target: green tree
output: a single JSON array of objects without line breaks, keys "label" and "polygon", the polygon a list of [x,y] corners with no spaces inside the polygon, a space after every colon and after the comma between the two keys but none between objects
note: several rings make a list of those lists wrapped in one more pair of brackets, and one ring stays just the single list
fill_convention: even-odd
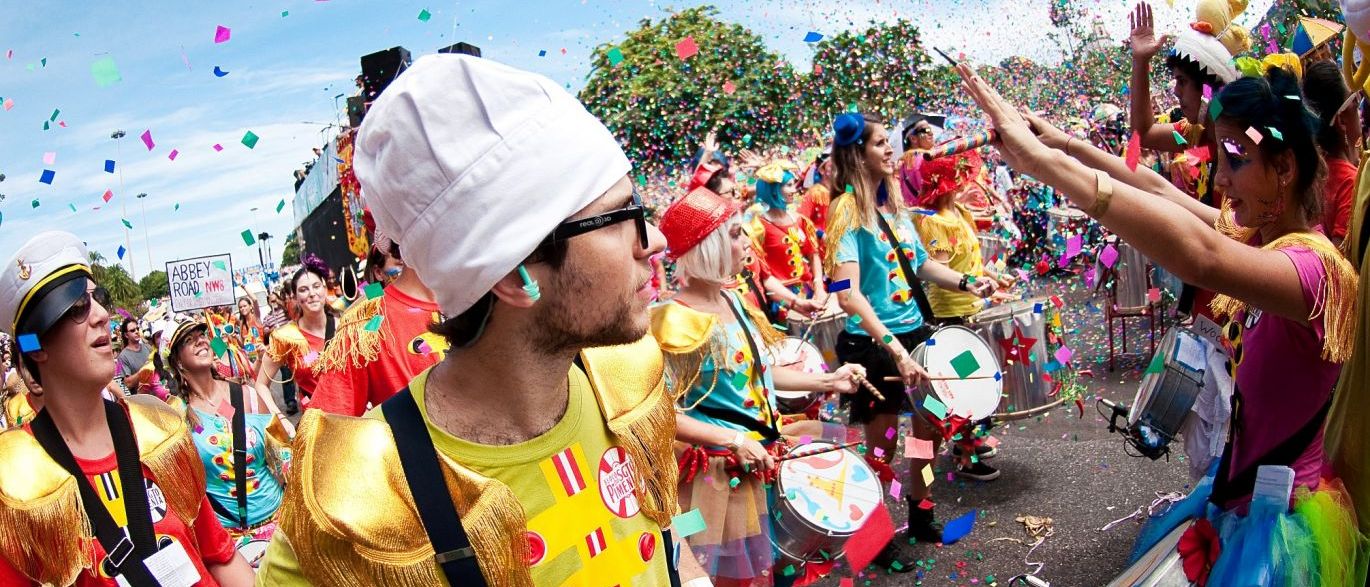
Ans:
[{"label": "green tree", "polygon": [[281,266],[288,266],[300,264],[300,248],[296,232],[293,231],[287,235],[282,251],[282,255]]},{"label": "green tree", "polygon": [[[675,167],[693,157],[709,130],[716,127],[721,148],[726,152],[788,143],[800,121],[795,92],[797,78],[791,66],[776,54],[768,51],[760,37],[742,26],[718,21],[715,7],[705,6],[679,11],[660,21],[645,20],[620,43],[600,45],[593,51],[591,76],[578,97],[617,135],[634,164],[649,173]],[[699,53],[682,59],[677,53],[677,45],[692,40]]]},{"label": "green tree", "polygon": [[146,300],[138,283],[129,274],[121,264],[105,265],[105,258],[100,253],[92,251],[88,254],[93,277],[109,294],[113,307],[111,311],[121,308],[135,315],[141,315],[145,309]]},{"label": "green tree", "polygon": [[928,109],[930,98],[944,94],[935,93],[945,88],[937,87],[949,80],[943,77],[934,78],[929,75],[931,60],[921,44],[919,32],[912,22],[901,19],[890,23],[872,23],[863,32],[846,31],[821,41],[817,45],[813,61],[813,69],[805,83],[805,123],[818,130],[825,132],[834,115],[854,108],[887,120],[902,118],[917,110]]},{"label": "green tree", "polygon": [[169,285],[165,271],[159,270],[154,270],[142,278],[138,283],[140,291],[144,299],[150,300],[163,297],[169,295]]}]

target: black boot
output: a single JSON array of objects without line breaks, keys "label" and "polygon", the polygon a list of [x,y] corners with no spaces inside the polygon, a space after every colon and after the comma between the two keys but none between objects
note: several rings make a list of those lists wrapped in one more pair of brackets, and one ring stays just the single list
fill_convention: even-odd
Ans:
[{"label": "black boot", "polygon": [[912,498],[908,498],[909,512],[909,521],[907,535],[910,540],[923,543],[938,543],[942,541],[943,526],[935,520],[933,508],[923,509],[918,506],[918,502],[914,502]]},{"label": "black boot", "polygon": [[899,551],[899,541],[897,537],[892,539],[880,553],[872,560],[872,564],[885,569],[891,572],[901,573],[905,573],[913,571],[915,567],[916,559],[906,557],[901,555]]}]

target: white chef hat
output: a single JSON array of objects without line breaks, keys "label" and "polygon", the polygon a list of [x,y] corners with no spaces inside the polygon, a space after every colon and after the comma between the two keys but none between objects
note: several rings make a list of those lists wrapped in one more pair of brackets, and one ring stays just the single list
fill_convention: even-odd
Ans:
[{"label": "white chef hat", "polygon": [[74,304],[87,294],[87,280],[91,275],[86,247],[80,239],[70,233],[59,231],[46,231],[34,236],[17,250],[0,272],[0,329],[17,337],[25,335],[41,336]]},{"label": "white chef hat", "polygon": [[445,315],[454,316],[473,306],[500,279],[515,269],[557,225],[590,204],[632,170],[615,137],[579,102],[551,79],[462,53],[423,56],[389,86],[368,112],[356,142],[355,171],[379,230],[400,244],[405,263],[425,277]]}]

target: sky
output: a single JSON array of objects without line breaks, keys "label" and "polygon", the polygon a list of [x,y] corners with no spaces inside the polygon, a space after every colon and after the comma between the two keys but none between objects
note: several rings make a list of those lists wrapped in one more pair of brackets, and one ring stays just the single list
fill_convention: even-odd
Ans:
[{"label": "sky", "polygon": [[[400,44],[417,57],[462,40],[481,47],[485,57],[544,74],[574,91],[585,85],[593,48],[622,40],[644,18],[658,20],[700,2],[600,1],[529,1],[293,0],[185,3],[168,1],[96,2],[65,0],[47,2],[10,2],[0,23],[0,175],[0,258],[9,258],[27,239],[44,230],[70,230],[110,262],[121,261],[137,279],[172,260],[229,252],[236,268],[258,264],[258,247],[245,244],[241,232],[270,233],[277,261],[286,235],[299,224],[293,216],[293,175],[336,131],[344,101],[334,96],[353,94],[360,56]],[[902,17],[914,21],[929,43],[988,64],[1017,53],[1048,63],[1059,59],[1059,50],[1047,40],[1049,0],[914,0],[869,2],[834,0],[718,0],[719,18],[747,26],[801,70],[808,69],[814,48],[802,40],[808,31],[828,35]],[[1125,38],[1131,0],[1084,1],[1114,38]],[[1176,32],[1192,15],[1192,0],[1157,1],[1157,29]],[[113,60],[119,81],[98,83],[92,67]],[[1253,23],[1267,10],[1271,0],[1254,0],[1240,22]],[[249,131],[260,138],[251,149],[242,142]],[[229,29],[227,40],[217,43],[219,26]],[[114,161],[115,173],[106,173],[106,160]],[[151,133],[151,150],[140,136]]]}]

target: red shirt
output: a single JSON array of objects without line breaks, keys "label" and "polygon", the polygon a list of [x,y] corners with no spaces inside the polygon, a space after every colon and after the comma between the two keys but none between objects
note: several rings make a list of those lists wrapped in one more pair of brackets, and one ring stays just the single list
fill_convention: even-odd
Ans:
[{"label": "red shirt", "polygon": [[812,285],[814,275],[811,269],[811,262],[814,256],[820,252],[812,224],[805,216],[798,216],[796,222],[786,226],[779,226],[763,214],[760,218],[764,230],[761,236],[762,253],[770,274],[774,275],[784,284],[788,286],[799,284]]},{"label": "red shirt", "polygon": [[1324,234],[1332,239],[1344,239],[1348,233],[1353,207],[1357,171],[1357,167],[1346,160],[1331,158],[1327,158],[1328,174],[1326,185],[1322,225]]},{"label": "red shirt", "polygon": [[[206,498],[202,499],[193,529],[187,528],[177,514],[170,512],[161,490],[145,466],[142,471],[148,487],[149,504],[158,541],[169,538],[183,547],[195,565],[202,580],[197,585],[204,587],[217,587],[218,585],[206,567],[229,563],[237,553],[234,546]],[[111,452],[106,458],[95,460],[77,459],[77,463],[98,495],[114,519],[121,527],[127,523],[115,453]],[[117,587],[117,581],[99,570],[106,554],[98,540],[92,540],[96,566],[79,574],[74,585],[78,587]],[[24,576],[7,561],[0,557],[0,586],[38,585]]]},{"label": "red shirt", "polygon": [[812,186],[806,191],[801,200],[798,209],[799,214],[809,219],[818,231],[826,231],[827,216],[831,200],[831,194],[829,189],[821,183]]},{"label": "red shirt", "polygon": [[[377,359],[357,368],[348,360],[345,367],[316,374],[317,380],[310,406],[327,412],[358,417],[363,415],[369,405],[376,406],[407,386],[412,377],[442,360],[448,344],[442,337],[428,332],[428,327],[440,318],[439,309],[435,302],[418,300],[393,287],[385,289],[380,310],[383,338]],[[365,328],[365,323],[353,323],[342,328]],[[339,347],[328,352],[348,352],[345,348]],[[335,342],[349,337],[338,337]]]}]

